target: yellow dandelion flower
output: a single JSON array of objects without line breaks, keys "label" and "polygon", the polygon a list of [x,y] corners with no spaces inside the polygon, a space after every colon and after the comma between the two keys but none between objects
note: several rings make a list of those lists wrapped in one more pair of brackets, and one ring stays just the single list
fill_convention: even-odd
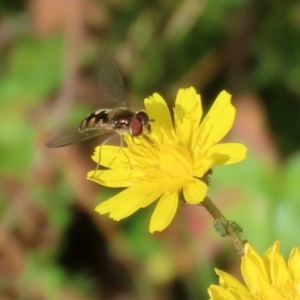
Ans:
[{"label": "yellow dandelion flower", "polygon": [[149,138],[151,142],[143,137],[132,139],[131,135],[125,137],[128,148],[105,145],[97,147],[93,156],[93,160],[110,169],[106,170],[91,171],[87,174],[89,179],[108,187],[121,187],[128,188],[97,206],[95,210],[101,214],[109,213],[109,217],[117,221],[129,216],[141,208],[148,206],[158,199],[158,201],[150,221],[150,232],[161,231],[167,227],[173,219],[178,207],[180,193],[188,204],[199,204],[207,194],[207,175],[211,168],[217,165],[225,165],[235,163],[244,159],[246,154],[246,146],[235,143],[218,143],[228,132],[232,127],[235,116],[235,109],[231,103],[231,96],[225,91],[221,92],[205,117],[203,115],[200,97],[193,88],[179,89],[174,108],[174,122],[167,105],[163,98],[157,92],[145,100],[146,111],[150,118],[156,120],[151,124],[152,128]]},{"label": "yellow dandelion flower", "polygon": [[245,283],[243,284],[233,277],[225,272],[218,270],[215,271],[219,276],[219,286],[215,285],[211,285],[208,290],[211,300],[257,300],[300,300],[300,248],[293,248],[290,254],[287,265],[280,252],[280,244],[278,241],[261,257],[257,254],[250,244],[245,244],[245,254],[242,259],[241,270]]}]

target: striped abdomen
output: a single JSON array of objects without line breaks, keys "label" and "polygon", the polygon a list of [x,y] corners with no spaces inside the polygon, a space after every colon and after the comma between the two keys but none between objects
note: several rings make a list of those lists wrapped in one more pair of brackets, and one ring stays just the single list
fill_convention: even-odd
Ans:
[{"label": "striped abdomen", "polygon": [[81,131],[82,130],[90,129],[99,127],[108,126],[113,126],[112,122],[112,118],[115,113],[115,110],[102,109],[97,111],[96,111],[87,116],[81,123],[79,127]]}]

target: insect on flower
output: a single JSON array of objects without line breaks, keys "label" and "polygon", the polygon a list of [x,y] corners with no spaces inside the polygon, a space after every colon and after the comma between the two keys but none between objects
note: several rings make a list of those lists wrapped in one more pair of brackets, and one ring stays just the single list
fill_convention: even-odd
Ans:
[{"label": "insect on flower", "polygon": [[[154,121],[143,111],[139,111],[135,112],[130,110],[128,101],[126,95],[123,81],[119,71],[115,63],[110,59],[107,58],[102,61],[99,72],[99,85],[103,97],[109,104],[110,108],[103,108],[96,111],[87,116],[80,124],[79,126],[68,129],[62,132],[46,143],[46,146],[50,148],[58,148],[84,141],[108,132],[116,133],[121,136],[121,147],[123,144],[123,136],[128,133],[132,138],[142,136],[149,140],[147,136],[151,131],[151,125],[148,123]],[[112,138],[110,137],[103,143],[106,143]]]}]

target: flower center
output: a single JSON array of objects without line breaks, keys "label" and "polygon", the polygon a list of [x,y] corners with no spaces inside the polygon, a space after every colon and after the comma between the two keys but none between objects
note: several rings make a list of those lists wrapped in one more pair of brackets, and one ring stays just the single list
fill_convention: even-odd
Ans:
[{"label": "flower center", "polygon": [[180,180],[181,182],[185,182],[191,180],[193,176],[192,169],[193,171],[192,159],[190,154],[187,150],[176,145],[162,145],[159,153],[159,157],[160,169],[169,177],[176,180]]}]

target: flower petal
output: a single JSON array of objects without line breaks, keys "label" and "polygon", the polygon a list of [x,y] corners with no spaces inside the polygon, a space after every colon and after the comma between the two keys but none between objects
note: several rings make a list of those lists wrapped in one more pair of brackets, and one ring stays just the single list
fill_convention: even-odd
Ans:
[{"label": "flower petal", "polygon": [[161,231],[165,229],[171,222],[177,210],[178,204],[178,192],[175,192],[170,194],[168,193],[164,193],[159,200],[153,213],[151,217],[149,231],[152,233],[156,231]]},{"label": "flower petal", "polygon": [[[231,275],[223,271],[216,269],[215,268],[215,272],[219,275],[219,280],[220,286],[227,288],[230,287],[231,290],[236,290],[239,292],[240,299],[246,299],[250,296],[248,291],[246,287],[234,277]],[[239,298],[233,298],[235,299],[239,299]]]},{"label": "flower petal", "polygon": [[290,256],[288,261],[288,265],[289,271],[293,280],[300,282],[300,249],[295,247],[296,248],[293,248],[290,254]]},{"label": "flower petal", "polygon": [[185,89],[180,89],[177,95],[174,112],[174,116],[176,127],[176,129],[179,141],[187,147],[191,149],[195,130],[198,129],[202,115],[202,110],[200,96],[196,94],[195,88],[191,88]]},{"label": "flower petal", "polygon": [[160,169],[171,177],[179,179],[182,177],[186,177],[187,175],[191,174],[192,170],[192,160],[190,156],[188,151],[184,148],[173,145],[163,145],[160,150],[159,159],[160,165]]},{"label": "flower petal", "polygon": [[213,167],[214,163],[213,159],[209,158],[207,158],[203,157],[195,162],[194,166],[194,170],[193,175],[198,178],[201,178]]},{"label": "flower petal", "polygon": [[199,129],[200,134],[199,141],[201,144],[202,151],[204,152],[210,147],[220,141],[228,132],[231,128],[233,124],[235,116],[235,109],[231,103],[231,95],[226,92],[227,91],[222,91],[218,96],[208,113],[205,117]]},{"label": "flower petal", "polygon": [[129,159],[130,153],[128,149],[124,147],[121,147],[109,145],[102,145],[95,148],[95,151],[92,157],[93,160],[103,166],[109,168],[118,168],[125,169],[129,167]]},{"label": "flower petal", "polygon": [[202,181],[195,178],[194,178],[192,182],[191,182],[183,188],[183,193],[185,201],[190,204],[197,204],[203,201],[204,197],[206,196],[207,190],[207,185],[203,182]]},{"label": "flower petal", "polygon": [[149,205],[157,199],[158,199],[163,192],[159,185],[156,183],[152,184],[146,183],[141,184],[132,186],[121,192],[116,195],[108,200],[101,203],[95,209],[98,213],[102,214],[109,213],[109,217],[117,221],[118,221],[129,216],[138,210],[138,209],[143,208]]},{"label": "flower petal", "polygon": [[155,93],[148,98],[144,100],[145,107],[148,114],[151,119],[154,119],[154,121],[151,125],[154,137],[156,134],[158,137],[158,142],[166,143],[170,143],[170,142],[174,143],[174,138],[175,134],[173,125],[172,120],[169,109],[166,103],[162,97],[159,94]]},{"label": "flower petal", "polygon": [[206,157],[212,159],[214,162],[213,166],[214,165],[226,165],[236,163],[246,158],[247,149],[244,145],[236,143],[226,143],[222,144],[217,144],[210,147],[205,155]]},{"label": "flower petal", "polygon": [[245,282],[249,289],[252,294],[256,294],[266,289],[269,285],[269,279],[264,263],[262,259],[254,250],[249,243],[246,243],[245,248],[245,254],[242,258],[241,271]]},{"label": "flower petal", "polygon": [[265,264],[269,270],[269,274],[271,279],[271,282],[277,286],[280,286],[284,284],[288,280],[289,276],[289,274],[287,266],[284,259],[280,253],[279,254],[280,248],[280,244],[277,240],[274,244],[266,253],[263,258],[265,263]]},{"label": "flower petal", "polygon": [[208,289],[208,293],[210,297],[210,300],[238,300],[235,298],[225,289],[224,288],[217,285],[211,285]]},{"label": "flower petal", "polygon": [[112,188],[125,187],[129,187],[133,185],[134,184],[140,184],[145,173],[143,171],[131,169],[121,170],[123,169],[116,169],[114,170],[102,170],[92,171],[88,172],[87,179],[95,182],[104,186],[110,187]]},{"label": "flower petal", "polygon": [[[157,164],[157,160],[159,153],[159,149],[158,145],[152,144],[150,144],[148,140],[143,137],[142,137],[138,139],[134,138],[134,140],[130,137],[129,136],[125,136],[125,140],[128,146],[130,161],[135,166],[139,166],[142,168],[150,168]],[[153,141],[152,134],[151,136],[151,142]]]},{"label": "flower petal", "polygon": [[165,101],[158,93],[154,93],[153,95],[143,101],[147,112],[150,118],[155,120],[153,124],[154,126],[161,127],[168,127],[169,129],[173,128],[172,120],[169,109]]}]

